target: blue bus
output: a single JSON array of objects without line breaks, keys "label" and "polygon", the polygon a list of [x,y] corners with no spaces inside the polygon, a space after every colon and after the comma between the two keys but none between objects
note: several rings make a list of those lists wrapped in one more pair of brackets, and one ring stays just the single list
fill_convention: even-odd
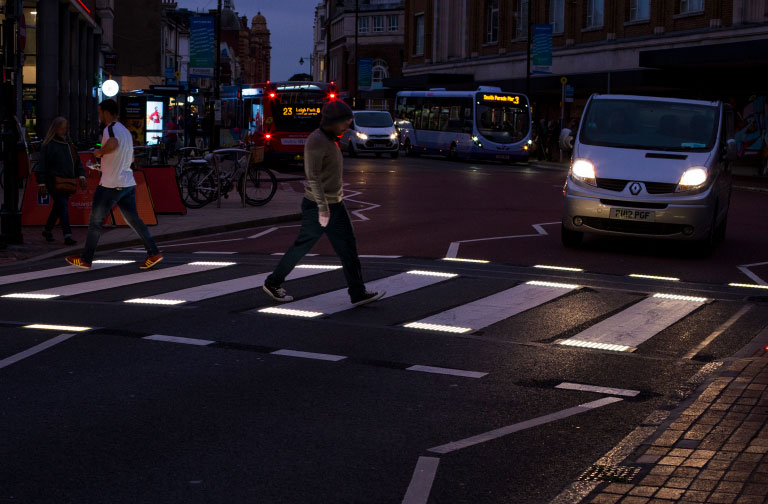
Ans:
[{"label": "blue bus", "polygon": [[531,120],[529,99],[523,94],[502,92],[500,88],[482,86],[473,91],[447,91],[443,89],[432,89],[428,91],[404,91],[397,94],[396,111],[399,120],[406,121],[401,139],[404,144],[407,155],[432,154],[444,155],[454,159],[482,159],[528,162],[531,139]]}]

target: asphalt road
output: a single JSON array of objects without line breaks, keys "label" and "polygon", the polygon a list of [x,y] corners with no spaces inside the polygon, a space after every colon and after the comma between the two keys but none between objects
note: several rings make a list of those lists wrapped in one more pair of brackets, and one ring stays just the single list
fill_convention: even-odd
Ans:
[{"label": "asphalt road", "polygon": [[[367,284],[386,287],[390,295],[374,304],[352,310],[344,298],[344,279],[333,256],[324,242],[304,261],[303,276],[285,283],[297,300],[282,313],[259,312],[275,306],[257,287],[295,235],[297,228],[259,229],[163,244],[167,259],[153,272],[138,272],[139,254],[120,250],[98,255],[101,260],[135,261],[72,274],[59,260],[0,268],[0,295],[27,295],[0,299],[0,503],[392,503],[547,503],[658,408],[667,408],[679,389],[708,363],[734,354],[768,324],[768,312],[758,290],[724,286],[725,281],[749,281],[735,266],[758,261],[762,236],[751,229],[768,196],[736,191],[727,244],[706,262],[635,246],[594,239],[578,252],[562,251],[550,222],[558,221],[560,172],[494,165],[448,165],[436,160],[361,159],[350,164],[348,195],[358,211],[355,224],[362,254],[399,256],[362,258]],[[531,233],[533,237],[461,243],[458,256],[492,260],[486,264],[441,261],[453,241]],[[627,273],[676,272],[682,282],[629,278]],[[583,272],[531,268],[543,262],[582,267]],[[619,389],[591,391],[556,388],[562,382]],[[33,329],[30,324],[80,326],[83,333],[69,328]]]}]

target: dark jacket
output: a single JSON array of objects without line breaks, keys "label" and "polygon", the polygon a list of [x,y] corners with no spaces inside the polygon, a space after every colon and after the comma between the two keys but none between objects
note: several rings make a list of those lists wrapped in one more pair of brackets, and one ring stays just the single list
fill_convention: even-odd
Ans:
[{"label": "dark jacket", "polygon": [[76,178],[85,175],[84,169],[79,156],[69,143],[57,137],[50,142],[42,147],[39,161],[33,170],[39,184],[45,184],[50,192],[54,185],[54,177]]}]

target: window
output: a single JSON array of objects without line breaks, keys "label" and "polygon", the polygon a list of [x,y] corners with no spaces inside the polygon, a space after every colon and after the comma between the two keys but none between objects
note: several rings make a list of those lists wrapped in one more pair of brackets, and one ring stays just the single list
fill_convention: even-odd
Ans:
[{"label": "window", "polygon": [[385,20],[384,16],[380,15],[376,16],[374,16],[374,22],[373,31],[376,32],[384,32],[385,28]]},{"label": "window", "polygon": [[549,20],[553,27],[553,33],[564,33],[564,20],[565,0],[550,0]]},{"label": "window", "polygon": [[382,59],[374,59],[372,63],[372,89],[379,89],[383,88],[383,80],[389,77],[388,66],[387,62]]},{"label": "window", "polygon": [[499,24],[499,0],[486,0],[486,43],[492,44],[498,42]]},{"label": "window", "polygon": [[680,0],[680,13],[686,13],[699,12],[704,10],[704,0]]},{"label": "window", "polygon": [[603,26],[604,0],[587,0],[586,24],[586,28],[595,28]]},{"label": "window", "polygon": [[629,20],[631,21],[646,20],[650,19],[650,0],[630,0],[630,13]]},{"label": "window", "polygon": [[518,0],[518,8],[516,14],[517,18],[516,23],[516,37],[519,39],[527,38],[528,34],[528,10],[529,0]]},{"label": "window", "polygon": [[414,55],[424,55],[424,15],[420,14],[415,16],[414,22],[415,26],[414,35],[415,33],[414,44]]},{"label": "window", "polygon": [[395,32],[399,31],[399,16],[397,15],[392,15],[388,16],[388,30],[391,32]]},{"label": "window", "polygon": [[369,18],[367,17],[359,17],[358,20],[358,32],[362,34],[363,33],[368,33],[369,31]]}]

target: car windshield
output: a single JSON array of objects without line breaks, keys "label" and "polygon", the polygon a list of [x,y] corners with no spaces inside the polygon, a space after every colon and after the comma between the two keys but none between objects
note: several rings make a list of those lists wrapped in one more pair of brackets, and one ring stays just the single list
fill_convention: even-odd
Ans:
[{"label": "car windshield", "polygon": [[716,139],[718,120],[718,110],[716,106],[690,104],[673,102],[625,99],[598,99],[592,100],[585,114],[580,133],[580,143],[593,145],[647,150],[686,151],[690,150],[703,151],[710,151]]},{"label": "car windshield", "polygon": [[362,127],[377,128],[385,128],[393,126],[393,121],[389,113],[385,112],[361,112],[355,114],[354,119],[355,124]]},{"label": "car windshield", "polygon": [[[525,106],[524,97],[509,95],[496,95],[478,94],[477,117],[477,128],[480,135],[493,142],[504,144],[514,143],[523,140],[530,130],[530,122],[528,110]],[[501,102],[500,96],[508,99]],[[495,98],[494,102],[489,98]]]}]

